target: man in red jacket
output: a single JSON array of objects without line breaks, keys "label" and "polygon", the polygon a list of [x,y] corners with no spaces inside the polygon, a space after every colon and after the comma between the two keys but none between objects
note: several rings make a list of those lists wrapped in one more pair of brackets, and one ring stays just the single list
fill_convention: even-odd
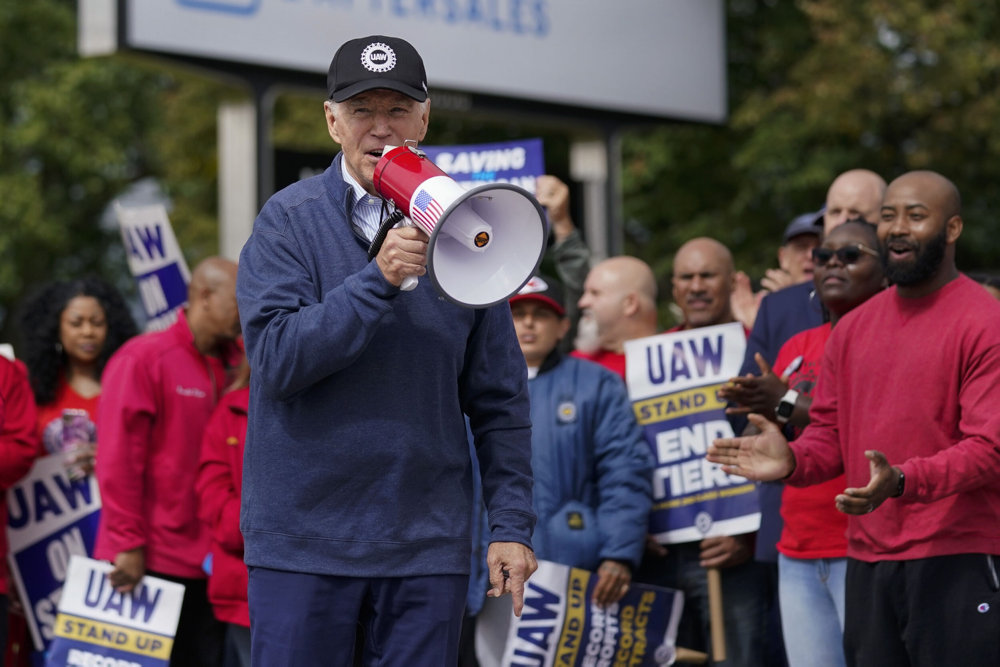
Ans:
[{"label": "man in red jacket", "polygon": [[103,504],[94,556],[112,561],[115,566],[108,578],[118,592],[130,592],[146,573],[185,585],[185,594],[170,661],[176,665],[220,665],[223,628],[214,617],[206,596],[206,576],[202,566],[210,547],[210,530],[199,520],[195,489],[203,431],[215,406],[231,379],[230,373],[241,357],[235,342],[240,333],[235,291],[237,264],[224,258],[207,258],[194,269],[188,292],[188,303],[175,324],[167,330],[136,337],[120,348],[109,360],[102,379],[103,391],[97,422],[100,439],[96,468]]},{"label": "man in red jacket", "polygon": [[[36,435],[36,409],[24,364],[0,356],[0,526],[7,526],[6,490],[26,475],[34,460],[38,446]],[[0,650],[7,644],[8,589],[7,582],[7,538],[5,529],[0,529],[0,589]]]}]

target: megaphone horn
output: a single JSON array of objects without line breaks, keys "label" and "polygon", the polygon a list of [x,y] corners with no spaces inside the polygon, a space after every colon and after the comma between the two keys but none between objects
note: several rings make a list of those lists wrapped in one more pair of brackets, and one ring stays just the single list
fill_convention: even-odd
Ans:
[{"label": "megaphone horn", "polygon": [[436,289],[450,301],[466,307],[481,308],[504,301],[517,292],[533,275],[541,261],[548,233],[546,218],[541,207],[532,195],[522,188],[508,183],[483,184],[467,191],[412,145],[386,148],[374,171],[373,182],[376,190],[383,198],[391,201],[416,225],[429,235],[427,271]]}]

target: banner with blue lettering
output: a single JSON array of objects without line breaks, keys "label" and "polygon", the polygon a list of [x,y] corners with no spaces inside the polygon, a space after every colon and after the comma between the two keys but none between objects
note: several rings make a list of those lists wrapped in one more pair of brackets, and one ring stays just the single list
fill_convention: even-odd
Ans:
[{"label": "banner with blue lettering", "polygon": [[545,173],[542,139],[532,139],[472,145],[442,146],[421,146],[427,157],[461,186],[468,188],[488,183],[501,182],[512,183],[534,194],[536,178]]},{"label": "banner with blue lettering", "polygon": [[628,665],[636,667],[648,667],[673,664],[676,653],[676,634],[683,606],[683,592],[634,582],[619,603],[601,607],[591,602],[598,575],[591,572],[539,559],[537,570],[526,583],[524,607],[520,618],[513,616],[510,596],[488,600],[477,620],[476,654],[481,667],[595,667],[599,665]]},{"label": "banner with blue lettering", "polygon": [[177,310],[187,302],[187,286],[190,279],[189,271],[170,224],[165,207],[161,204],[133,207],[115,206],[130,271],[135,279],[147,318],[146,330],[161,330],[170,326],[177,319]]},{"label": "banner with blue lettering", "polygon": [[117,667],[167,667],[179,617],[184,593],[183,585],[146,575],[131,593],[123,594],[115,591],[106,578],[112,567],[111,563],[73,556],[59,605],[54,640],[46,663],[46,667],[89,667],[95,665],[113,665]]},{"label": "banner with blue lettering", "polygon": [[733,323],[669,333],[625,342],[627,386],[636,417],[654,454],[656,465],[653,478],[653,509],[650,515],[650,533],[662,544],[698,541],[705,537],[742,534],[758,530],[760,522],[756,485],[742,477],[728,474],[705,459],[708,445],[714,438],[733,437],[733,432],[725,414],[726,403],[716,396],[720,386],[739,373],[746,347],[745,331],[740,323]]},{"label": "banner with blue lettering", "polygon": [[7,529],[11,578],[18,592],[35,648],[43,652],[53,640],[57,607],[72,557],[92,554],[96,538],[101,502],[95,477],[91,475],[75,480],[70,480],[61,453],[37,459],[25,477],[7,491]]}]

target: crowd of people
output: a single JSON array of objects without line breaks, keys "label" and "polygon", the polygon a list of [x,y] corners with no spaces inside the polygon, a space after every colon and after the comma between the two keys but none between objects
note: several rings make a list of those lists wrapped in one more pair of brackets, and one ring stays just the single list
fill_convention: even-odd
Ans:
[{"label": "crowd of people", "polygon": [[[25,301],[21,360],[0,359],[0,491],[18,482],[38,456],[59,455],[73,475],[96,475],[103,503],[94,556],[112,563],[109,581],[119,593],[130,593],[147,574],[183,584],[186,589],[170,661],[177,665],[475,665],[470,626],[487,598],[511,595],[514,615],[521,615],[527,582],[540,558],[595,572],[594,606],[619,602],[635,582],[682,590],[686,599],[677,644],[710,653],[709,571],[720,573],[727,666],[1000,665],[1000,417],[989,400],[1000,380],[1000,307],[987,280],[960,274],[954,248],[963,228],[959,190],[943,175],[917,170],[887,182],[870,170],[850,169],[831,182],[823,208],[795,217],[775,240],[778,267],[761,276],[756,294],[724,243],[702,236],[676,249],[670,280],[679,322],[662,328],[656,275],[642,259],[622,255],[593,263],[569,213],[567,186],[554,176],[539,178],[537,196],[548,212],[555,240],[547,258],[558,277],[537,273],[508,302],[473,311],[440,298],[427,280],[408,292],[400,284],[426,272],[427,235],[413,227],[395,227],[373,248],[384,211],[372,177],[383,147],[425,138],[431,113],[423,62],[409,42],[376,35],[345,42],[329,64],[328,134],[342,149],[326,172],[279,191],[264,205],[239,261],[205,258],[192,272],[187,303],[170,329],[141,335],[115,288],[97,279],[52,283]],[[714,440],[706,458],[726,472],[760,482],[760,530],[668,544],[648,534],[656,460],[636,418],[626,385],[627,342],[656,335],[739,323],[747,341],[742,369],[719,389],[734,436]],[[0,594],[0,633],[26,641]],[[76,418],[73,442],[67,442],[67,415]]]}]

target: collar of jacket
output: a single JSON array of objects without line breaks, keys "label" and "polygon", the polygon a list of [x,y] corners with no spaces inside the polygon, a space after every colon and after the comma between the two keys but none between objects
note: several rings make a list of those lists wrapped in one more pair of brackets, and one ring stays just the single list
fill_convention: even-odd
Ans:
[{"label": "collar of jacket", "polygon": [[538,373],[539,375],[553,369],[562,361],[563,357],[562,354],[556,346],[545,359],[539,368]]},{"label": "collar of jacket", "polygon": [[346,220],[359,244],[367,250],[370,243],[359,231],[353,223],[353,210],[355,203],[355,195],[353,187],[344,180],[343,173],[343,152],[341,151],[334,158],[329,169],[324,172],[324,181],[335,207],[343,210]]}]

